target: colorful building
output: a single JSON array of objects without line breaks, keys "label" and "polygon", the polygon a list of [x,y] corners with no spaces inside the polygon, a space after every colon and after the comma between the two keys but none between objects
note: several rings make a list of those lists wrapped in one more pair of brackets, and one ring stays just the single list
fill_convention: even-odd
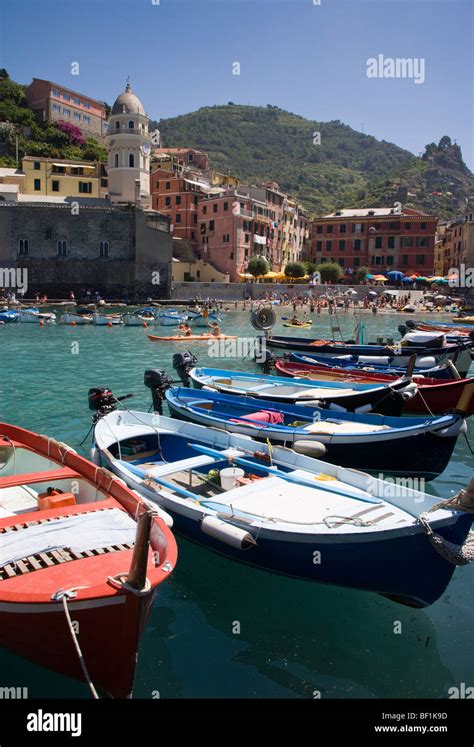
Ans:
[{"label": "colorful building", "polygon": [[465,272],[470,268],[474,268],[474,213],[471,212],[448,223],[441,243],[443,252],[443,270],[442,275],[447,275],[454,270],[459,270],[463,264]]},{"label": "colorful building", "polygon": [[199,242],[198,231],[198,202],[201,197],[208,195],[211,188],[209,183],[181,169],[171,171],[160,166],[152,171],[151,178],[151,186],[152,208],[169,217],[174,237],[190,241],[192,248],[197,248]]},{"label": "colorful building", "polygon": [[84,197],[94,198],[105,197],[108,189],[108,181],[105,163],[55,159],[33,156],[27,156],[22,159],[22,168],[24,175],[24,185],[23,190],[26,194],[62,197]]},{"label": "colorful building", "polygon": [[28,107],[34,111],[41,122],[62,120],[77,125],[80,129],[97,137],[106,134],[107,128],[105,104],[65,87],[47,80],[33,78],[32,82],[26,89],[26,99]]},{"label": "colorful building", "polygon": [[406,274],[417,272],[421,275],[432,275],[434,268],[434,252],[437,217],[408,208],[364,208],[360,209],[344,209],[315,219],[312,224],[311,260],[317,262],[338,262],[349,275],[358,267],[366,266],[375,274],[395,270],[399,270]]}]

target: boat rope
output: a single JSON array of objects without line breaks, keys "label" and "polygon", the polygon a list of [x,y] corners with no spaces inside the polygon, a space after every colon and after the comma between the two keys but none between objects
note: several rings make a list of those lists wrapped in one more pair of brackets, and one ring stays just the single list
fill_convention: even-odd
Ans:
[{"label": "boat rope", "polygon": [[122,572],[111,576],[107,576],[107,582],[116,588],[132,593],[136,596],[146,596],[150,591],[152,587],[151,583],[148,578],[145,579],[145,583],[143,589],[138,589],[128,584],[127,580],[128,574],[127,572]]},{"label": "boat rope", "polygon": [[79,660],[85,679],[95,699],[99,699],[99,696],[95,687],[90,677],[79,643],[71,618],[68,606],[68,599],[72,599],[76,597],[77,590],[86,588],[88,587],[76,587],[66,590],[60,590],[53,594],[51,598],[55,601],[62,601],[64,611],[69,629]]},{"label": "boat rope", "polygon": [[423,395],[419,386],[417,392],[426,408],[429,414],[433,417],[435,416],[433,412],[432,412]]},{"label": "boat rope", "polygon": [[432,545],[444,559],[453,564],[458,566],[465,565],[474,560],[474,534],[470,533],[462,545],[452,543],[433,531],[428,521],[428,513],[440,509],[445,509],[458,510],[467,513],[474,513],[474,480],[473,478],[467,488],[462,490],[452,498],[435,504],[426,512],[420,514],[419,520],[427,534]]},{"label": "boat rope", "polygon": [[[1,434],[0,433],[0,438],[4,440],[10,444],[13,450],[13,473],[11,474],[15,475],[16,473],[16,447],[13,441],[8,436]],[[0,470],[4,469],[9,461],[7,457],[5,462],[0,466]]]}]

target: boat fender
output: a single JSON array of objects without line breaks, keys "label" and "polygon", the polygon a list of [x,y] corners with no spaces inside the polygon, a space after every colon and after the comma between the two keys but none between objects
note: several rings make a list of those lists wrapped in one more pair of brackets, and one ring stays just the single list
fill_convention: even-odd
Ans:
[{"label": "boat fender", "polygon": [[298,440],[293,443],[293,450],[298,453],[307,456],[314,458],[321,458],[325,454],[327,450],[324,444],[318,441]]},{"label": "boat fender", "polygon": [[331,402],[328,407],[327,409],[328,409],[341,412],[347,412],[347,409],[342,406],[337,404],[333,402]]},{"label": "boat fender", "polygon": [[360,414],[367,413],[372,411],[372,405],[368,404],[364,405],[362,405],[356,408],[355,408],[354,412],[358,414]]},{"label": "boat fender", "polygon": [[90,453],[91,455],[91,461],[96,465],[101,467],[101,463],[100,452],[95,444],[91,449]]},{"label": "boat fender", "polygon": [[398,390],[398,393],[400,393],[405,401],[408,400],[412,399],[414,397],[418,390],[417,384],[413,382],[409,384],[402,390]]},{"label": "boat fender", "polygon": [[257,545],[256,541],[249,532],[212,516],[205,516],[201,522],[201,530],[206,534],[234,548],[243,550]]}]

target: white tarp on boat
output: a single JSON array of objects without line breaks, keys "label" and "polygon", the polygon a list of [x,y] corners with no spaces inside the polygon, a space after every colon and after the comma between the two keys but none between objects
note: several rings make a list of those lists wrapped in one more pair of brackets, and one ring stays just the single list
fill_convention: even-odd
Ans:
[{"label": "white tarp on boat", "polygon": [[124,544],[134,542],[136,529],[136,523],[123,511],[114,508],[106,510],[76,515],[68,517],[63,517],[13,532],[3,533],[0,537],[0,566],[19,560],[38,553],[67,548],[79,552],[119,544]]}]

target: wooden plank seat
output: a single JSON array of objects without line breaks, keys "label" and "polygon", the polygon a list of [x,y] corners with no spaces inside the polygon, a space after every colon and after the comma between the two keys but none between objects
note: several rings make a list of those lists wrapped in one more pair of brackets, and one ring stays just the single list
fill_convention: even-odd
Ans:
[{"label": "wooden plank seat", "polygon": [[68,467],[59,467],[56,469],[43,471],[41,472],[25,473],[0,477],[0,489],[4,488],[37,483],[54,481],[64,479],[83,479],[79,473]]},{"label": "wooden plank seat", "polygon": [[0,580],[7,579],[63,563],[109,553],[129,550],[134,547],[134,543],[112,545],[102,548],[98,548],[81,552],[73,551],[69,548],[58,549],[36,554],[8,564],[0,568]]}]

